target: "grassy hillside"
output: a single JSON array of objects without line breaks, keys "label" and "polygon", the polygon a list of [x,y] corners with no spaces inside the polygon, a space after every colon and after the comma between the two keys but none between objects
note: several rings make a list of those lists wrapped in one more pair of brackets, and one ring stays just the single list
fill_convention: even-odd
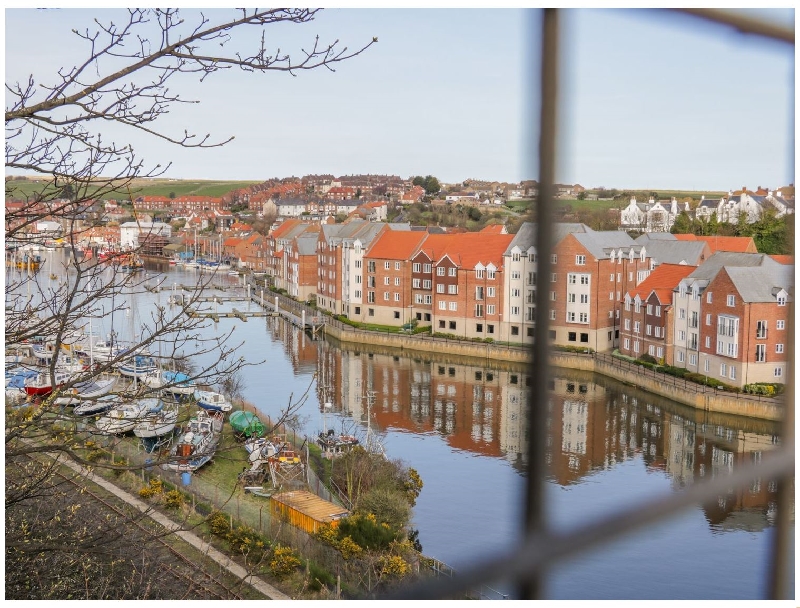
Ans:
[{"label": "grassy hillside", "polygon": [[[177,197],[190,195],[201,196],[219,197],[233,190],[260,183],[260,181],[187,180],[150,179],[141,179],[133,182],[130,189],[132,197],[143,196],[169,196],[172,192]],[[11,181],[6,181],[6,198],[20,199],[33,196],[45,187],[47,181],[31,179],[24,180],[16,179]],[[127,187],[105,197],[110,199],[114,198],[125,200],[129,197]]]}]

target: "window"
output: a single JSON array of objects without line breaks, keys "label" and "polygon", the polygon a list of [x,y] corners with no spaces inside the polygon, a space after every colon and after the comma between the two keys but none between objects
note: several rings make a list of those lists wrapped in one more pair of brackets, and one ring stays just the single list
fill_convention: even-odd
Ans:
[{"label": "window", "polygon": [[510,309],[510,314],[513,316],[519,316],[521,311],[519,306],[512,306]]},{"label": "window", "polygon": [[484,269],[476,269],[475,273],[477,279],[483,279],[484,277]]},{"label": "window", "polygon": [[655,354],[655,346],[653,345],[649,345],[648,349],[648,353],[650,356],[654,356]]},{"label": "window", "polygon": [[421,263],[413,263],[412,266],[412,271],[416,273],[422,272],[421,271]]},{"label": "window", "polygon": [[686,318],[686,310],[682,308],[680,308],[679,311],[679,319],[683,320],[684,319]]},{"label": "window", "polygon": [[734,307],[735,305],[735,296],[733,295],[728,295],[727,298],[727,306],[730,307]]},{"label": "window", "polygon": [[374,316],[374,310],[373,308],[369,308],[368,311],[368,316]]},{"label": "window", "polygon": [[586,263],[586,256],[584,255],[576,255],[576,259],[575,264],[578,265],[585,265]]},{"label": "window", "polygon": [[704,371],[708,372],[709,370],[710,372],[710,360],[707,359],[705,360]]},{"label": "window", "polygon": [[422,304],[423,302],[423,295],[421,294],[415,294],[415,298],[414,300],[416,304]]},{"label": "window", "polygon": [[730,366],[729,373],[729,378],[735,380],[736,378],[736,369],[734,366]]},{"label": "window", "polygon": [[391,265],[392,264],[388,261],[385,261],[384,266],[385,269],[388,270],[390,269]]},{"label": "window", "polygon": [[625,338],[623,342],[624,347],[626,350],[630,350],[630,340],[627,338]]},{"label": "window", "polygon": [[374,303],[375,301],[375,292],[373,291],[369,291],[368,294],[368,303]]},{"label": "window", "polygon": [[458,285],[448,285],[448,294],[457,294],[458,292]]},{"label": "window", "polygon": [[588,285],[589,283],[589,275],[581,275],[581,281],[580,281],[582,285]]},{"label": "window", "polygon": [[372,273],[376,272],[375,271],[376,266],[375,261],[368,261],[368,272]]},{"label": "window", "polygon": [[712,303],[712,292],[708,292],[707,295],[707,303]]},{"label": "window", "polygon": [[430,274],[432,271],[432,264],[424,264],[423,267],[423,273]]},{"label": "window", "polygon": [[784,351],[784,345],[782,344],[776,344],[776,353],[783,353]]},{"label": "window", "polygon": [[512,288],[511,291],[511,297],[515,298],[519,298],[521,295],[521,290],[518,288]]},{"label": "window", "polygon": [[690,354],[689,360],[689,364],[693,366],[696,366],[697,362],[697,355],[695,354]]},{"label": "window", "polygon": [[711,338],[710,336],[706,336],[705,341],[705,346],[706,348],[710,348],[711,346]]},{"label": "window", "polygon": [[449,303],[449,310],[452,311],[456,311],[457,309],[457,302],[453,301]]},{"label": "window", "polygon": [[572,303],[576,302],[576,294],[572,293],[569,293],[567,299],[568,302]]},{"label": "window", "polygon": [[551,260],[552,264],[557,264],[557,254],[552,254],[551,256]]},{"label": "window", "polygon": [[441,310],[446,310],[446,302],[440,300],[438,303],[438,308]]},{"label": "window", "polygon": [[357,269],[361,269],[362,267],[362,260],[356,260],[355,263],[355,268]]},{"label": "window", "polygon": [[777,302],[778,306],[785,306],[787,301],[786,296],[781,294],[777,298]]},{"label": "window", "polygon": [[580,302],[584,304],[588,303],[588,298],[589,298],[588,294],[581,294],[580,297]]},{"label": "window", "polygon": [[494,287],[488,287],[487,290],[487,296],[490,297],[495,297],[495,292],[496,288]]},{"label": "window", "polygon": [[395,270],[397,271],[401,270],[401,263],[400,261],[396,261],[395,264]]},{"label": "window", "polygon": [[[494,325],[488,324],[487,327],[487,333],[492,334],[494,333]],[[491,380],[490,374],[487,374],[487,380]]]},{"label": "window", "polygon": [[552,301],[556,301],[556,292],[552,291],[550,293],[550,300]]},{"label": "window", "polygon": [[432,295],[425,295],[424,298],[424,304],[428,304],[428,305],[432,304]]},{"label": "window", "polygon": [[362,293],[361,290],[355,290],[354,292],[354,296],[356,299],[360,299],[362,297]]},{"label": "window", "polygon": [[646,324],[645,334],[649,336],[652,335],[652,327],[650,324]]},{"label": "window", "polygon": [[765,352],[766,354],[766,344],[756,344],[755,361],[758,362],[766,362]]},{"label": "window", "polygon": [[487,314],[492,315],[496,314],[495,313],[495,305],[487,305]]},{"label": "window", "polygon": [[557,275],[556,273],[552,273],[551,276],[551,282],[555,283],[556,281],[557,283]]},{"label": "window", "polygon": [[395,277],[394,281],[394,285],[396,286],[400,286],[401,282],[401,281],[400,277]]},{"label": "window", "polygon": [[[439,323],[439,328],[445,328],[446,324],[447,323],[443,320],[440,320]],[[442,373],[444,372],[439,372]]]},{"label": "window", "polygon": [[368,276],[368,286],[374,288],[376,285],[376,277],[374,276]]},{"label": "window", "polygon": [[588,333],[581,333],[580,336],[580,342],[584,343],[588,343],[589,339]]},{"label": "window", "polygon": [[[478,333],[482,333],[483,331],[483,324],[478,323],[480,324],[476,324],[476,332]],[[481,373],[480,372],[476,372],[476,380],[481,380],[481,376],[480,378]]]},{"label": "window", "polygon": [[758,339],[767,339],[767,320],[757,320],[756,337]]},{"label": "window", "polygon": [[626,318],[624,321],[624,329],[626,330],[630,330],[631,324],[631,322],[629,318]]},{"label": "window", "polygon": [[355,308],[355,314],[357,315],[361,314],[361,307],[357,306]]},{"label": "window", "polygon": [[574,274],[568,274],[568,283],[571,284],[576,284],[577,280],[577,276]]},{"label": "window", "polygon": [[637,340],[635,341],[634,342],[634,346],[633,348],[634,352],[638,353],[640,348],[639,341]]},{"label": "window", "polygon": [[394,295],[394,301],[396,302],[400,302],[401,300],[401,295],[399,292],[395,292]]},{"label": "window", "polygon": [[[517,326],[512,326],[511,329],[511,335],[515,336],[519,335],[519,327]],[[515,380],[511,383],[516,383],[516,376],[512,376],[512,380],[513,378]]]},{"label": "window", "polygon": [[567,321],[570,322],[575,322],[576,314],[577,313],[571,312],[567,312]]},{"label": "window", "polygon": [[646,314],[651,315],[653,314],[653,305],[651,304],[647,304],[646,307]]},{"label": "window", "polygon": [[394,311],[394,319],[398,319],[400,318],[400,314],[399,311]]},{"label": "window", "polygon": [[492,269],[487,269],[487,279],[492,280],[494,280],[496,271]]},{"label": "window", "polygon": [[785,327],[785,321],[783,320],[777,320],[776,323],[776,329],[779,330],[783,330]]},{"label": "window", "polygon": [[481,304],[476,304],[475,307],[475,317],[483,317],[483,305]]},{"label": "window", "polygon": [[720,366],[720,370],[719,374],[721,377],[725,377],[727,373],[727,366],[725,363],[721,363]]},{"label": "window", "polygon": [[614,273],[611,273],[610,276],[610,281],[613,282],[614,280]]},{"label": "window", "polygon": [[655,308],[655,314],[657,317],[661,317],[661,307],[660,305],[656,305]]},{"label": "window", "polygon": [[439,293],[445,293],[445,285],[441,283],[438,283],[436,287],[436,292]]},{"label": "window", "polygon": [[483,300],[484,298],[484,288],[481,286],[477,286],[476,289],[475,299],[478,300]]},{"label": "window", "polygon": [[449,329],[454,330],[456,329],[456,322],[454,321],[449,321]]},{"label": "window", "polygon": [[774,369],[774,377],[776,377],[777,378],[782,376],[782,367],[777,367],[775,368]]},{"label": "window", "polygon": [[390,283],[390,277],[386,276],[385,278],[384,276],[384,285],[389,285]]},{"label": "window", "polygon": [[437,276],[445,276],[446,272],[446,269],[443,267],[437,267],[437,273],[436,271]]},{"label": "window", "polygon": [[681,341],[685,341],[686,337],[686,335],[685,331],[681,330],[679,330],[678,333],[678,340]]},{"label": "window", "polygon": [[423,289],[431,289],[432,287],[432,281],[428,279],[424,279],[423,282]]},{"label": "window", "polygon": [[575,332],[568,332],[568,341],[573,342],[577,341],[577,333]]},{"label": "window", "polygon": [[640,323],[639,321],[635,321],[634,324],[634,332],[638,334],[640,333]]},{"label": "window", "polygon": [[556,311],[554,310],[550,310],[549,313],[549,319],[551,320],[555,320],[556,318]]},{"label": "window", "polygon": [[712,323],[712,316],[709,312],[707,315],[706,313],[706,320],[705,324],[709,327]]},{"label": "window", "polygon": [[412,282],[412,288],[415,289],[420,289],[421,285],[421,280],[419,279],[413,279]]},{"label": "window", "polygon": [[457,269],[456,267],[452,267],[448,269],[448,276],[453,277],[457,276]]},{"label": "window", "polygon": [[390,292],[384,292],[384,300],[387,301],[390,299]]},{"label": "window", "polygon": [[677,359],[680,363],[684,362],[685,358],[683,351],[678,351],[677,355]]}]

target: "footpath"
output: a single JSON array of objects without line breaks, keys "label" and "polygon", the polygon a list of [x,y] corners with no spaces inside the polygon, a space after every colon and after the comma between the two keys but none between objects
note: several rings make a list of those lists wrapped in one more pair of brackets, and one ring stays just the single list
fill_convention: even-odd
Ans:
[{"label": "footpath", "polygon": [[150,506],[129,493],[104,479],[83,469],[74,463],[65,461],[64,464],[84,476],[87,480],[101,487],[134,507],[151,518],[167,530],[173,533],[182,540],[192,545],[229,572],[270,599],[275,600],[290,600],[293,599],[258,577],[251,574],[242,567],[204,541],[194,533],[182,530],[181,526],[164,515],[153,510]]}]

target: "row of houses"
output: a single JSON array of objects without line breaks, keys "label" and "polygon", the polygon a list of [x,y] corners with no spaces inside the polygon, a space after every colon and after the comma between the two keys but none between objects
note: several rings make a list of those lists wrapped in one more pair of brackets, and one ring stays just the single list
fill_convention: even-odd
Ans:
[{"label": "row of houses", "polygon": [[[787,303],[793,299],[793,260],[757,253],[752,239],[743,237],[678,237],[668,234],[643,235],[635,240],[622,231],[595,231],[582,224],[556,224],[550,276],[538,276],[534,224],[524,224],[516,234],[507,234],[502,226],[492,226],[479,233],[437,233],[403,224],[377,224],[357,219],[343,224],[312,224],[295,220],[283,224],[264,240],[263,268],[277,286],[299,300],[316,299],[317,307],[359,322],[398,326],[410,323],[431,327],[431,331],[460,337],[527,343],[533,341],[537,289],[548,289],[550,339],[556,345],[592,348],[596,351],[620,351],[636,358],[647,353],[662,362],[700,372],[725,369],[725,383],[740,384],[780,380],[786,374]],[[689,293],[693,304],[683,301]]]},{"label": "row of houses", "polygon": [[687,201],[680,205],[675,197],[668,201],[655,200],[651,198],[646,202],[638,202],[635,197],[630,198],[629,205],[620,211],[620,229],[644,232],[669,232],[679,214],[685,212],[691,217],[707,222],[713,217],[719,222],[725,222],[736,224],[743,218],[750,224],[760,219],[767,209],[773,209],[777,218],[794,212],[794,199],[785,197],[778,191],[759,190],[751,193],[745,187],[741,191],[731,192],[725,197],[706,199],[704,195],[694,212]]}]

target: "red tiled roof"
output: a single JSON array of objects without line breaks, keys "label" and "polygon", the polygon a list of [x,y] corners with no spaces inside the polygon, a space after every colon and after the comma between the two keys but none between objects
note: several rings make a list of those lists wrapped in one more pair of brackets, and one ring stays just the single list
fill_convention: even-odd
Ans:
[{"label": "red tiled roof", "polygon": [[719,236],[697,236],[695,239],[707,242],[712,252],[715,253],[719,251],[744,253],[756,251],[754,242],[751,237]]},{"label": "red tiled roof", "polygon": [[376,238],[372,245],[367,252],[366,256],[372,258],[398,260],[408,260],[417,249],[426,236],[426,232],[386,230]]},{"label": "red tiled roof", "polygon": [[654,270],[650,274],[646,279],[635,288],[628,291],[632,298],[638,294],[641,300],[645,300],[649,296],[651,292],[655,291],[658,299],[662,304],[671,304],[672,300],[672,292],[681,280],[693,272],[697,267],[689,265],[667,264],[661,264]]},{"label": "red tiled roof", "polygon": [[504,234],[505,232],[505,226],[501,224],[492,224],[485,227],[480,231],[481,233]]},{"label": "red tiled roof", "polygon": [[676,240],[683,241],[698,241],[697,237],[693,234],[674,234]]},{"label": "red tiled roof", "polygon": [[499,268],[503,262],[503,254],[515,235],[477,232],[468,232],[455,234],[430,234],[421,247],[435,263],[446,255],[462,268],[473,269],[479,262],[485,265],[492,263]]},{"label": "red tiled roof", "polygon": [[775,255],[770,255],[770,257],[780,264],[787,265],[794,265],[794,255]]}]

